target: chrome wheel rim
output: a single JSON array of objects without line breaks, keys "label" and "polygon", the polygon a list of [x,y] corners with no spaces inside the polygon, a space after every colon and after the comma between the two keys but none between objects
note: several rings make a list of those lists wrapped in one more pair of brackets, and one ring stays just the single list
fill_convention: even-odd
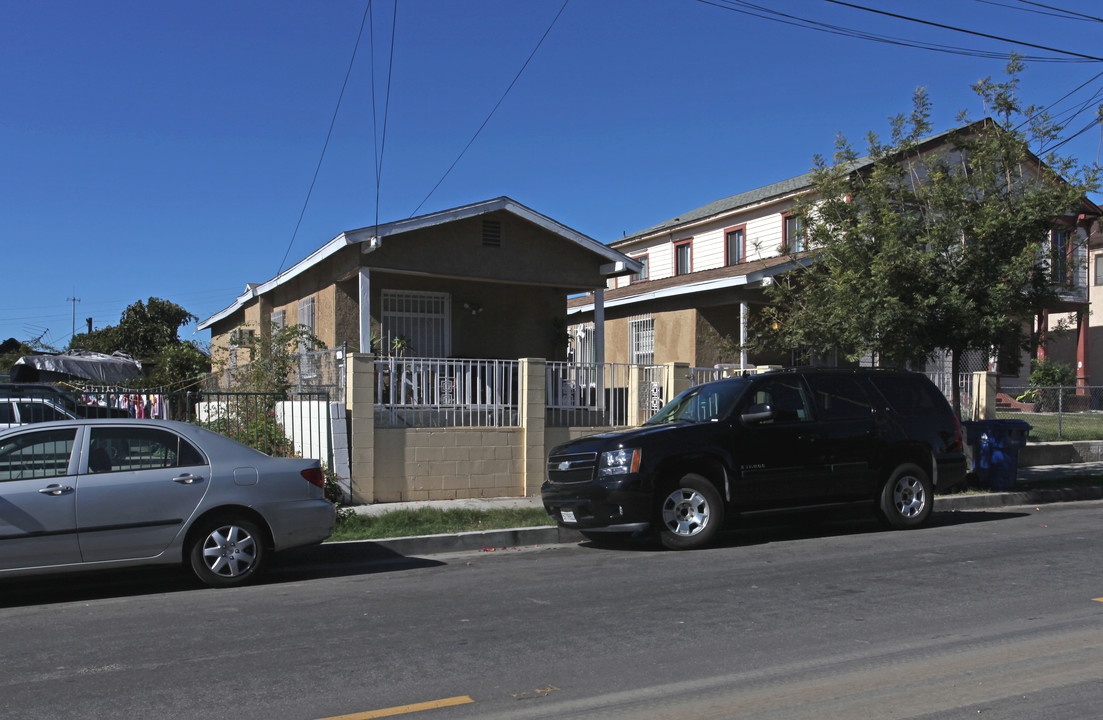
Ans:
[{"label": "chrome wheel rim", "polygon": [[203,561],[208,569],[216,575],[229,578],[241,576],[249,571],[255,564],[257,557],[257,544],[255,538],[242,527],[235,525],[227,525],[215,529],[205,540],[202,552]]},{"label": "chrome wheel rim", "polygon": [[700,493],[692,489],[680,488],[669,495],[664,502],[662,508],[662,518],[664,526],[674,535],[688,537],[698,534],[704,530],[708,523],[711,515],[708,500]]},{"label": "chrome wheel rim", "polygon": [[912,476],[903,476],[897,480],[893,489],[893,498],[894,506],[902,518],[915,518],[923,511],[926,504],[925,490],[920,480]]}]

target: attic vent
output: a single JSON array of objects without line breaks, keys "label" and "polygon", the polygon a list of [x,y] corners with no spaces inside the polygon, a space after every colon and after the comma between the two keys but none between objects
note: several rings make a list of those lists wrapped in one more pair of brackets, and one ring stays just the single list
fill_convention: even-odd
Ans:
[{"label": "attic vent", "polygon": [[482,225],[482,242],[483,246],[492,247],[501,247],[501,222],[497,220],[484,219]]}]

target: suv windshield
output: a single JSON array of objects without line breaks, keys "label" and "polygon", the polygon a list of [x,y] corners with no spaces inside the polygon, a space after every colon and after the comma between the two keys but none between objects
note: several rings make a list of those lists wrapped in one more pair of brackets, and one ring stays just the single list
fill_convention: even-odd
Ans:
[{"label": "suv windshield", "polygon": [[643,425],[655,425],[679,422],[711,422],[718,421],[728,415],[750,382],[745,379],[739,378],[710,383],[695,387],[681,394],[664,407]]}]

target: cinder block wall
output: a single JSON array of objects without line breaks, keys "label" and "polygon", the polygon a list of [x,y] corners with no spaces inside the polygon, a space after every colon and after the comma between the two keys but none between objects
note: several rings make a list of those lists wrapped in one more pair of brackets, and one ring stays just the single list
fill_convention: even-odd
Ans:
[{"label": "cinder block wall", "polygon": [[[521,359],[520,427],[487,428],[483,427],[376,429],[374,417],[374,357],[350,352],[346,409],[350,430],[351,491],[353,502],[363,503],[495,497],[538,496],[548,451],[559,443],[608,428],[584,427],[566,428],[546,426],[545,360]],[[671,363],[667,392],[670,397],[688,387],[688,365]],[[629,397],[629,408],[639,405],[636,397]],[[630,385],[630,394],[638,390],[638,383]]]}]

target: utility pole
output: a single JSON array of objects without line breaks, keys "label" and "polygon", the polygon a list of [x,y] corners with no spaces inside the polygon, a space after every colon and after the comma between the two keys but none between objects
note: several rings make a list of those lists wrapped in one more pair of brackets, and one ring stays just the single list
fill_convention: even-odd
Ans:
[{"label": "utility pole", "polygon": [[73,302],[73,311],[72,328],[72,332],[71,337],[75,335],[75,325],[76,307],[76,303],[80,301],[80,298],[75,298],[75,286],[74,288],[74,297],[66,298],[66,301],[70,301]]}]

